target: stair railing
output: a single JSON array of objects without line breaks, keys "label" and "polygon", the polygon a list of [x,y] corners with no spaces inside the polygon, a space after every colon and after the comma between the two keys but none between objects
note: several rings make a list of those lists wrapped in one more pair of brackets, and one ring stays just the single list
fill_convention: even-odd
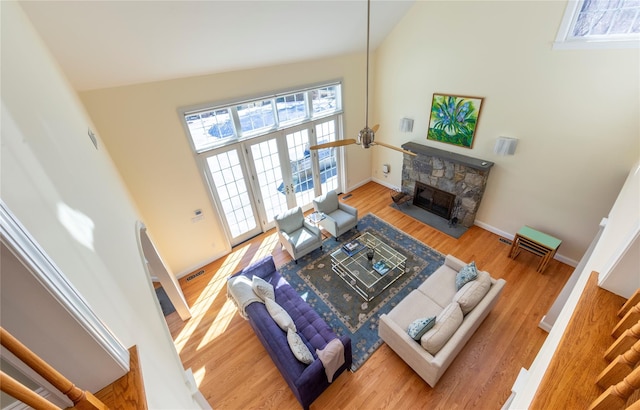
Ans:
[{"label": "stair railing", "polygon": [[[81,389],[76,386],[55,369],[38,356],[2,327],[0,327],[0,344],[50,383],[57,389],[68,397],[74,404],[73,409],[82,410],[108,410],[108,407],[89,392]],[[4,392],[21,401],[26,404],[38,409],[59,409],[59,408],[2,372],[0,384],[0,389]]]}]

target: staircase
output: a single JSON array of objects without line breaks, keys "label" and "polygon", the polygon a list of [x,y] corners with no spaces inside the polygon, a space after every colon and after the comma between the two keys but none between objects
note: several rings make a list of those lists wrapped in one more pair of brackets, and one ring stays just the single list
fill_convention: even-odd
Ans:
[{"label": "staircase", "polygon": [[[143,386],[135,346],[130,349],[130,371],[119,379],[102,389],[94,395],[88,391],[82,390],[28,348],[6,330],[0,326],[0,344],[8,351],[43,378],[55,388],[66,396],[74,405],[68,409],[82,410],[137,409],[143,410],[147,409]],[[0,390],[21,402],[35,409],[50,410],[61,410],[61,408],[0,370]]]},{"label": "staircase", "polygon": [[596,410],[640,410],[640,366],[640,290],[627,300],[598,286],[598,272],[592,272],[587,284],[543,379],[529,409],[569,408],[586,408]]},{"label": "staircase", "polygon": [[640,399],[638,399],[638,391],[640,387],[640,368],[638,364],[640,360],[640,288],[634,294],[622,307],[618,312],[617,316],[621,318],[610,335],[616,339],[604,355],[605,360],[609,360],[610,364],[599,374],[595,384],[606,390],[590,405],[589,410],[640,409]]}]

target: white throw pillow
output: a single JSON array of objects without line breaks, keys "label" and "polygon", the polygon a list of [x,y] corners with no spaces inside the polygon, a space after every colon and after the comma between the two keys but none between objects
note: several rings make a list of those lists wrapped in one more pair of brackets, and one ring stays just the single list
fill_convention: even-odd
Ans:
[{"label": "white throw pillow", "polygon": [[271,316],[281,329],[285,331],[292,329],[295,333],[297,330],[292,318],[290,316],[287,311],[278,304],[272,299],[265,299],[265,303],[267,310]]},{"label": "white throw pillow", "polygon": [[293,330],[290,327],[287,332],[287,340],[290,348],[295,357],[301,362],[307,364],[311,364],[314,360],[314,359],[309,349],[304,342],[300,336]]},{"label": "white throw pillow", "polygon": [[259,296],[263,301],[268,298],[275,300],[275,294],[273,286],[268,282],[262,278],[254,275],[252,279],[252,288],[255,294]]},{"label": "white throw pillow", "polygon": [[463,320],[463,314],[459,304],[457,302],[453,302],[445,307],[436,318],[435,326],[421,337],[421,344],[423,348],[433,355],[435,355],[442,348],[455,332],[461,324]]},{"label": "white throw pillow", "polygon": [[454,295],[452,302],[457,302],[460,306],[463,314],[465,315],[475,308],[480,301],[482,300],[489,290],[491,286],[491,280],[490,276],[487,272],[479,271],[477,279],[466,284]]}]

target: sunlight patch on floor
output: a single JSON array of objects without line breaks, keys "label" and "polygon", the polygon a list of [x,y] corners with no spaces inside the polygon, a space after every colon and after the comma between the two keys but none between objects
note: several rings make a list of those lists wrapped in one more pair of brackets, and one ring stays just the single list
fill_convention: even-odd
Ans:
[{"label": "sunlight patch on floor", "polygon": [[214,275],[194,304],[191,308],[192,317],[181,331],[174,341],[176,350],[180,353],[190,338],[194,331],[196,331],[209,308],[219,293],[226,286],[226,278],[236,271],[242,258],[248,251],[249,245],[237,249],[227,256],[225,261],[218,271]]},{"label": "sunlight patch on floor", "polygon": [[277,233],[275,233],[265,237],[261,243],[258,250],[255,253],[250,263],[256,262],[261,259],[272,254],[273,249],[278,245],[278,237]]},{"label": "sunlight patch on floor", "polygon": [[204,347],[210,342],[214,340],[224,332],[233,318],[237,310],[236,306],[231,300],[227,300],[211,325],[195,350],[199,350]]}]

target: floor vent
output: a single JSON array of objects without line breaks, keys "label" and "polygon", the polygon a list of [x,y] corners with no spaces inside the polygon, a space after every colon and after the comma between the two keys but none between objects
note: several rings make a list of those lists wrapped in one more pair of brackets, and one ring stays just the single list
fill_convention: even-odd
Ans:
[{"label": "floor vent", "polygon": [[186,280],[187,282],[192,280],[201,275],[204,274],[205,271],[204,270],[200,270],[200,271],[189,276],[188,276]]},{"label": "floor vent", "polygon": [[352,194],[348,194],[344,196],[343,197],[342,199],[344,200],[349,198],[353,195]]},{"label": "floor vent", "polygon": [[509,245],[513,244],[511,243],[513,242],[505,238],[500,237],[499,240],[501,242]]}]

